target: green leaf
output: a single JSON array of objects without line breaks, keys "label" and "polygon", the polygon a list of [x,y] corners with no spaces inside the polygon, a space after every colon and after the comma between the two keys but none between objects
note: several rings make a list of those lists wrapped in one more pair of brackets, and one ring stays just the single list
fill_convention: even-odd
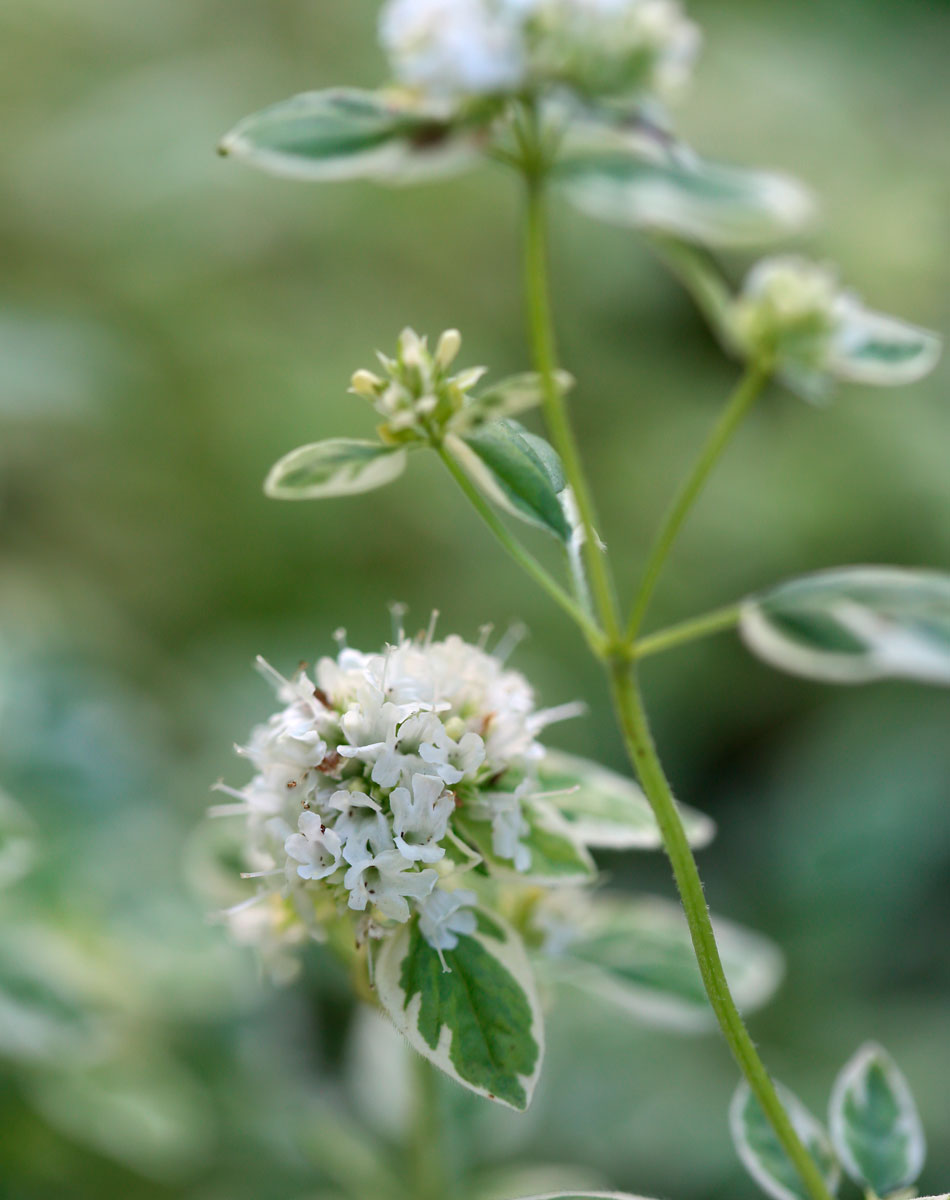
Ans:
[{"label": "green leaf", "polygon": [[34,864],[36,857],[35,830],[26,813],[0,788],[0,889],[10,886],[27,874]]},{"label": "green leaf", "polygon": [[[552,966],[561,980],[618,1006],[639,1019],[684,1032],[705,1031],[714,1027],[714,1018],[706,996],[687,925],[679,905],[652,897],[617,900],[596,896],[581,910],[574,931],[567,920],[565,930],[554,934],[564,947]],[[781,982],[785,965],[779,949],[769,940],[732,923],[718,919],[714,922],[724,968],[738,1007],[748,1013],[768,1002]]]},{"label": "green leaf", "polygon": [[857,299],[848,295],[841,300],[838,311],[839,326],[831,344],[827,370],[841,381],[880,386],[897,386],[915,382],[932,371],[941,356],[941,340],[938,335],[896,318],[866,309]]},{"label": "green leaf", "polygon": [[465,169],[475,158],[476,146],[470,137],[460,135],[441,111],[393,94],[342,88],[301,94],[267,108],[244,119],[221,141],[220,152],[270,173],[315,182],[367,179],[389,183],[408,183]]},{"label": "green leaf", "polygon": [[888,678],[902,678],[943,685],[950,685],[950,575],[890,567],[863,566],[840,568],[805,576],[748,599],[742,606],[740,628],[747,646],[768,664],[791,673],[829,683],[858,684]]},{"label": "green leaf", "polygon": [[478,930],[473,936],[460,935],[456,949],[444,951],[445,968],[438,954],[422,936],[415,921],[397,928],[384,942],[376,965],[375,982],[381,1005],[413,1048],[452,1078],[473,1091],[519,1111],[528,1107],[540,1071],[543,1054],[542,1020],[532,972],[518,935],[494,915],[478,912]]},{"label": "green leaf", "polygon": [[492,851],[492,828],[489,820],[479,819],[461,810],[456,815],[454,823],[457,831],[479,854],[493,875],[506,880],[543,885],[550,885],[590,882],[596,875],[596,867],[588,852],[559,814],[543,804],[522,802],[522,810],[528,829],[518,840],[531,851],[531,863],[526,872],[518,872],[511,861],[497,857]]},{"label": "green leaf", "polygon": [[[549,802],[556,807],[578,841],[590,846],[617,849],[654,849],[662,847],[662,838],[648,801],[642,791],[632,780],[585,759],[559,751],[547,750],[538,770],[539,788],[549,794]],[[681,804],[679,811],[692,847],[706,846],[716,834],[713,820]]]},{"label": "green leaf", "polygon": [[279,460],[271,470],[264,484],[265,493],[271,498],[289,500],[319,499],[351,495],[370,491],[394,481],[405,470],[407,455],[404,449],[385,446],[379,443],[349,439],[332,439],[299,447]]},{"label": "green leaf", "polygon": [[[472,400],[472,404],[461,413],[463,426],[466,422],[474,425],[515,416],[539,406],[543,402],[544,390],[541,375],[535,372],[527,372],[503,379]],[[563,370],[557,373],[557,384],[562,393],[568,392],[575,382],[572,376]]]},{"label": "green leaf", "polygon": [[862,1047],[837,1078],[831,1096],[829,1126],[835,1149],[847,1173],[856,1183],[880,1197],[886,1197],[915,1183],[924,1165],[926,1150],[924,1133],[915,1103],[908,1084],[891,1057],[880,1046],[869,1044]]},{"label": "green leaf", "polygon": [[556,454],[543,440],[527,434],[512,420],[499,420],[463,437],[453,435],[445,439],[446,447],[476,484],[489,498],[510,513],[546,530],[566,544],[572,532],[558,495],[564,488],[563,472]]},{"label": "green leaf", "polygon": [[797,182],[782,174],[720,165],[705,161],[682,145],[664,146],[631,142],[626,148],[569,156],[558,165],[556,173],[570,201],[589,216],[615,224],[637,227],[716,247],[751,247],[785,237],[809,222],[815,209],[810,194]]},{"label": "green leaf", "polygon": [[[809,1200],[809,1196],[797,1172],[785,1153],[763,1111],[747,1084],[743,1083],[736,1093],[730,1109],[730,1121],[733,1140],[741,1160],[752,1177],[773,1200]],[[780,1085],[776,1085],[779,1097],[798,1135],[819,1167],[829,1191],[836,1194],[840,1179],[840,1173],[828,1135],[820,1124],[791,1092]]]}]

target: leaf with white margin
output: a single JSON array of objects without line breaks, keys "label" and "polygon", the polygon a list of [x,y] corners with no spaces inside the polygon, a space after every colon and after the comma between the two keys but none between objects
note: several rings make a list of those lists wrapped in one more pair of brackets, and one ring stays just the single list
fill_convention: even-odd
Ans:
[{"label": "leaf with white margin", "polygon": [[[450,422],[450,427],[456,431],[480,426],[489,421],[514,417],[541,405],[544,397],[544,387],[542,377],[538,372],[525,372],[501,380],[476,397]],[[558,371],[556,375],[557,387],[563,395],[574,386],[575,379],[567,371]]]},{"label": "leaf with white margin", "polygon": [[35,828],[26,813],[0,788],[0,889],[11,886],[29,872],[36,860]]},{"label": "leaf with white margin", "polygon": [[[523,802],[521,811],[528,829],[517,840],[530,851],[531,863],[524,872],[518,871],[510,860],[499,858],[493,851],[492,825],[488,819],[478,819],[462,811],[456,813],[455,826],[466,842],[477,851],[492,875],[510,882],[551,886],[589,882],[596,877],[596,866],[584,845],[579,841],[574,832],[556,811],[543,804]],[[490,808],[491,792],[485,795],[485,807]]]},{"label": "leaf with white margin", "polygon": [[747,648],[772,666],[803,677],[831,683],[858,684],[896,677],[941,685],[950,685],[950,575],[894,567],[856,566],[828,570],[786,582],[746,600],[741,607],[740,629]]},{"label": "leaf with white margin", "polygon": [[[586,900],[578,896],[576,926],[565,910],[561,924],[555,919],[546,923],[558,952],[550,965],[560,980],[619,1007],[640,1020],[682,1032],[704,1032],[714,1027],[715,1021],[706,996],[686,921],[678,904],[655,897],[613,899],[595,895]],[[725,972],[738,1007],[746,1014],[762,1006],[773,996],[784,976],[784,958],[772,941],[733,923],[716,918],[714,925]]]},{"label": "leaf with white margin", "polygon": [[589,1197],[605,1194],[599,1190],[605,1186],[603,1173],[589,1168],[568,1167],[561,1164],[538,1164],[489,1168],[475,1175],[466,1191],[466,1200],[509,1200],[514,1196],[566,1196]]},{"label": "leaf with white margin", "polygon": [[420,933],[417,920],[396,928],[384,941],[376,963],[375,984],[380,1003],[410,1045],[443,1072],[472,1091],[519,1111],[527,1109],[540,1072],[544,1048],[542,1017],[532,971],[519,936],[495,915],[477,910],[477,931],[472,935],[459,935],[457,948],[443,951],[446,970],[438,954]]},{"label": "leaf with white margin", "polygon": [[315,183],[362,179],[391,184],[419,182],[427,178],[439,178],[464,170],[475,162],[477,147],[472,138],[458,134],[446,111],[393,92],[372,92],[347,87],[300,94],[246,117],[223,139],[219,148],[222,155],[236,158],[269,173]]},{"label": "leaf with white margin", "polygon": [[915,382],[930,373],[938,363],[941,353],[941,340],[937,334],[890,316],[866,309],[856,297],[846,293],[839,299],[835,311],[836,330],[832,339],[826,368],[831,375],[842,381],[877,386],[898,386]]},{"label": "leaf with white margin", "polygon": [[572,532],[558,495],[564,488],[563,473],[554,471],[554,463],[560,464],[552,448],[540,454],[535,435],[528,436],[514,421],[499,419],[462,438],[452,434],[445,439],[445,447],[481,491],[500,507],[511,514],[549,532],[567,544]]},{"label": "leaf with white margin", "polygon": [[[736,1092],[730,1108],[730,1123],[733,1140],[741,1160],[751,1176],[773,1200],[809,1200],[809,1194],[748,1085],[743,1083]],[[836,1193],[841,1175],[828,1135],[822,1126],[793,1094],[780,1084],[776,1084],[776,1090],[798,1136],[820,1169],[829,1192]]]},{"label": "leaf with white margin", "polygon": [[867,1044],[860,1049],[839,1075],[832,1090],[829,1114],[829,1127],[833,1144],[845,1170],[855,1182],[881,1198],[914,1184],[923,1168],[926,1155],[925,1137],[915,1102],[906,1080],[889,1054],[876,1044]]},{"label": "leaf with white margin", "polygon": [[587,215],[613,224],[641,228],[712,246],[731,248],[752,247],[786,237],[811,222],[815,204],[809,192],[794,179],[779,173],[721,165],[704,160],[684,146],[632,138],[626,148],[591,154],[580,153],[566,157],[555,167],[555,178],[562,185],[570,202]]},{"label": "leaf with white margin", "polygon": [[[547,749],[537,771],[539,789],[548,795],[548,802],[555,806],[578,840],[590,847],[617,849],[656,849],[662,846],[662,837],[647,798],[633,780],[585,759],[562,751]],[[677,806],[691,845],[701,849],[714,839],[716,830],[714,822],[703,814],[684,805]]]},{"label": "leaf with white margin", "polygon": [[406,468],[407,455],[405,450],[367,441],[340,438],[301,446],[280,459],[268,474],[264,487],[265,494],[274,499],[295,500],[334,498],[367,492],[386,485],[400,476]]}]

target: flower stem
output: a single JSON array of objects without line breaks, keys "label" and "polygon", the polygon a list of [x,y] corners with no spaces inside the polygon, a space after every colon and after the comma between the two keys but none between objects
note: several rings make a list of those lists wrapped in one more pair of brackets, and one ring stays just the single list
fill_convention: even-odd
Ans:
[{"label": "flower stem", "polygon": [[444,464],[478,513],[506,551],[581,629],[593,651],[600,659],[603,655],[603,635],[591,618],[575,600],[519,542],[510,532],[449,452],[441,444],[435,447]]},{"label": "flower stem", "polygon": [[709,436],[691,473],[682,486],[671,507],[649,554],[627,627],[628,638],[632,641],[637,636],[669,554],[690,511],[732,436],[760,395],[771,374],[769,365],[759,363],[749,367]]},{"label": "flower stem", "polygon": [[408,1145],[409,1159],[409,1175],[413,1200],[450,1200],[453,1191],[446,1163],[442,1107],[440,1101],[438,1072],[429,1061],[419,1055],[413,1054],[413,1078],[415,1086],[412,1119]]},{"label": "flower stem", "polygon": [[702,638],[734,628],[740,619],[740,605],[731,605],[682,622],[642,638],[635,642],[632,648],[632,657],[637,660],[663,652]]},{"label": "flower stem", "polygon": [[795,1131],[732,998],[719,953],[698,868],[653,741],[634,669],[628,663],[618,662],[611,667],[612,689],[628,752],[653,809],[674,874],[706,992],[721,1029],[739,1067],[767,1117],[785,1151],[813,1200],[831,1200],[830,1192],[817,1165]]},{"label": "flower stem", "polygon": [[567,480],[573,491],[584,535],[584,554],[599,618],[609,640],[616,641],[620,635],[619,615],[608,566],[596,532],[596,512],[583,469],[561,389],[557,381],[558,362],[549,296],[546,237],[545,179],[543,171],[526,172],[527,190],[527,226],[525,250],[525,277],[529,327],[534,364],[542,383],[543,411],[554,446],[561,458]]}]

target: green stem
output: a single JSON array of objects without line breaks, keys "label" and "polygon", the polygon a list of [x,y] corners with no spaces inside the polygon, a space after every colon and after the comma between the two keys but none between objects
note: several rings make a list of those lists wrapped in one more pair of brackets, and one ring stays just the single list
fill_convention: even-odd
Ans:
[{"label": "green stem", "polygon": [[741,610],[739,605],[731,605],[677,624],[640,639],[632,646],[632,657],[637,660],[648,657],[708,636],[734,628],[740,619]]},{"label": "green stem", "polygon": [[635,671],[628,663],[615,662],[610,670],[614,697],[630,759],[639,776],[659,826],[681,898],[703,982],[718,1023],[738,1065],[813,1200],[832,1200],[820,1171],[792,1125],[730,993],[718,948],[698,868],[650,732]]},{"label": "green stem", "polygon": [[446,1161],[444,1134],[444,1125],[437,1070],[421,1055],[413,1055],[413,1075],[415,1087],[412,1118],[408,1148],[412,1200],[450,1200],[452,1189]]},{"label": "green stem", "polygon": [[632,641],[638,634],[666,561],[691,509],[735,431],[760,395],[771,374],[771,368],[763,363],[750,366],[710,434],[694,467],[672,504],[648,557],[639,591],[636,596],[627,628],[628,638]]},{"label": "green stem", "polygon": [[508,554],[512,557],[581,629],[593,651],[600,659],[603,655],[603,635],[582,607],[571,596],[519,542],[510,532],[449,452],[441,445],[437,445],[436,449],[441,459],[465,495]]},{"label": "green stem", "polygon": [[544,415],[554,446],[561,458],[566,478],[573,491],[584,536],[584,554],[599,618],[610,640],[616,642],[620,635],[619,614],[608,567],[596,531],[596,512],[583,469],[561,389],[557,381],[558,362],[549,294],[546,239],[545,182],[543,169],[526,171],[527,191],[527,227],[525,251],[525,278],[529,327],[534,365],[541,379]]}]

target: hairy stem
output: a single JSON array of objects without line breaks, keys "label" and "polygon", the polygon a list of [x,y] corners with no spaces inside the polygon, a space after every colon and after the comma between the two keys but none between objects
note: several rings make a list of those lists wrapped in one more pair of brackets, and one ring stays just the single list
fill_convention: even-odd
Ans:
[{"label": "hairy stem", "polygon": [[734,433],[761,393],[771,374],[770,366],[756,363],[748,369],[709,436],[692,471],[683,484],[671,507],[649,554],[627,627],[629,640],[636,638],[671,550],[693,505]]},{"label": "hairy stem", "polygon": [[635,642],[632,648],[632,657],[636,660],[648,657],[733,628],[737,625],[740,618],[740,605],[731,605],[682,622],[642,638]]},{"label": "hairy stem", "polygon": [[437,451],[444,464],[472,505],[506,551],[579,627],[596,655],[602,658],[603,648],[603,635],[581,606],[518,541],[510,532],[449,452],[439,444]]},{"label": "hairy stem", "polygon": [[680,895],[705,989],[719,1025],[738,1065],[813,1200],[832,1200],[820,1170],[794,1129],[732,997],[720,957],[698,868],[661,764],[650,731],[634,669],[621,661],[610,668],[613,693],[629,755],[642,783],[658,823]]},{"label": "hairy stem", "polygon": [[442,1107],[440,1101],[438,1072],[427,1059],[413,1054],[413,1078],[415,1086],[409,1144],[409,1176],[413,1200],[449,1200],[453,1193],[446,1162]]}]

